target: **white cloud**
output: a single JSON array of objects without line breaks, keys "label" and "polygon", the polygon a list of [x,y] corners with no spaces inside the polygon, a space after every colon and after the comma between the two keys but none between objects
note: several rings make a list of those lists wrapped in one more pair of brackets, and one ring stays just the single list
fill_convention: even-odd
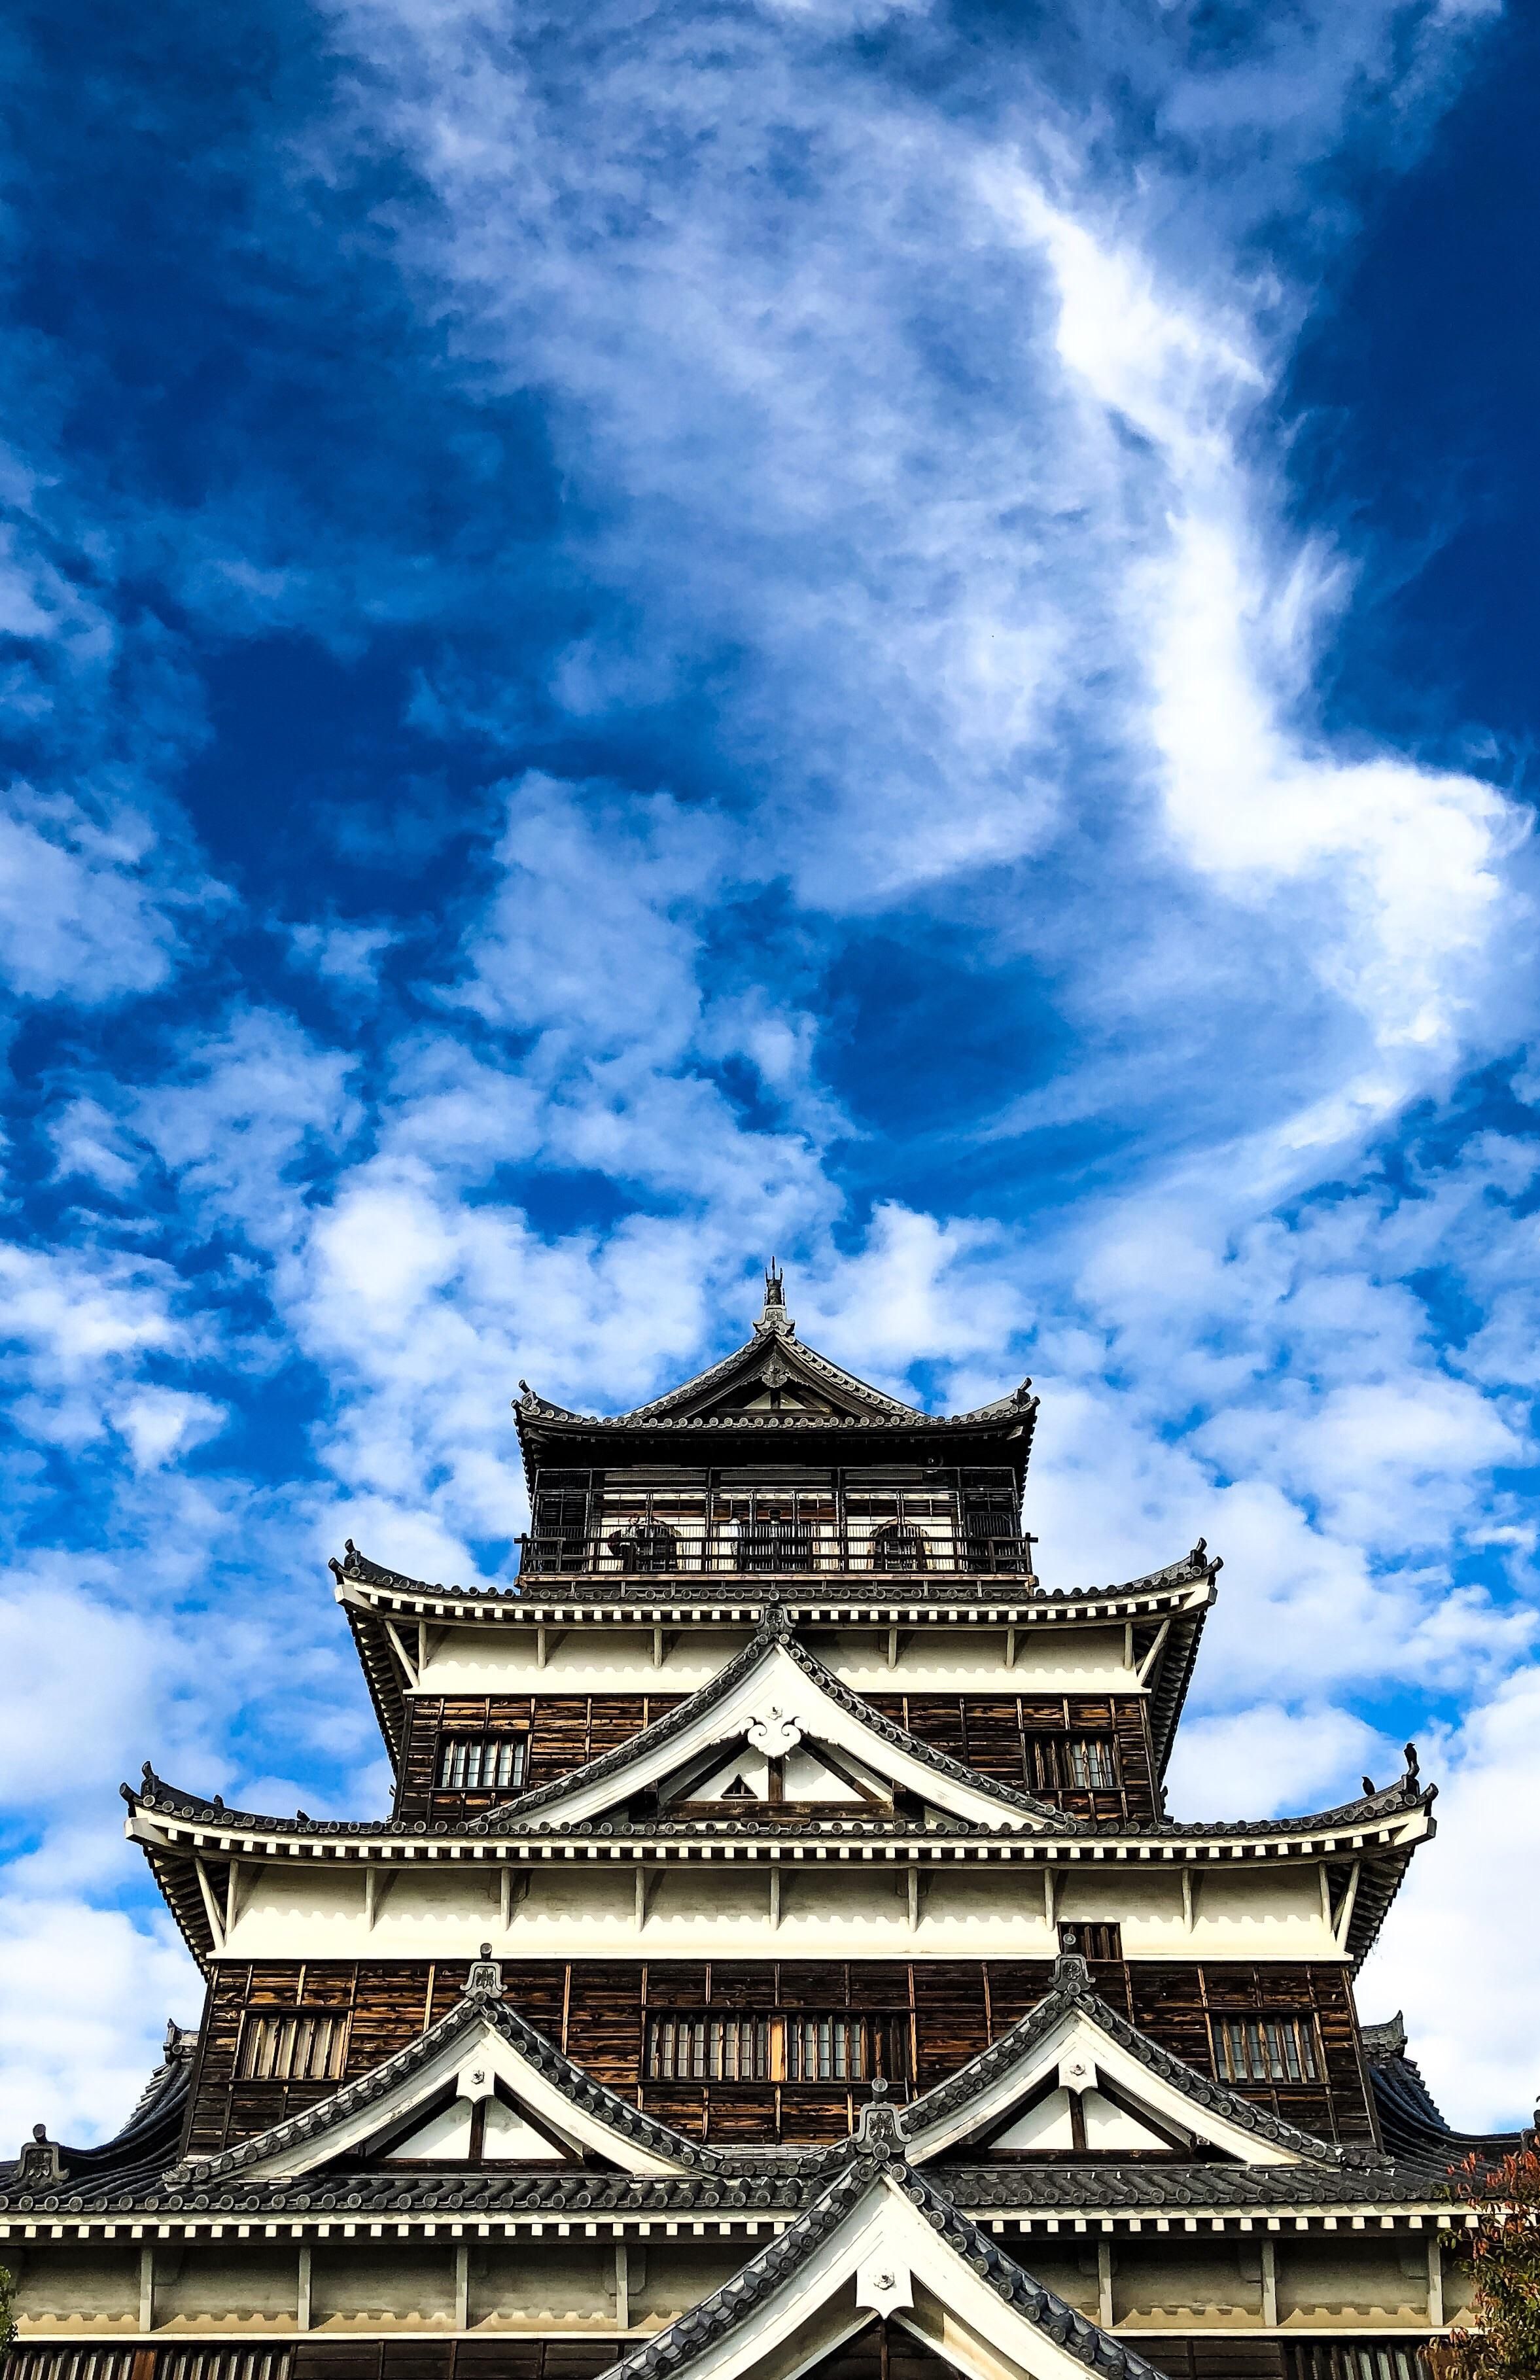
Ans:
[{"label": "white cloud", "polygon": [[13,787],[0,817],[0,966],[18,993],[34,1001],[64,996],[80,1006],[150,991],[167,980],[176,953],[178,929],[151,870],[157,840],[147,820],[122,807],[94,820],[77,803]]},{"label": "white cloud", "polygon": [[1459,1731],[1442,1747],[1443,1790],[1437,1809],[1440,1839],[1419,1855],[1383,1938],[1360,1984],[1360,2000],[1367,2017],[1403,2008],[1417,2058],[1449,2122],[1473,2131],[1528,2122],[1540,2092],[1540,2052],[1535,2025],[1534,1978],[1540,1964],[1540,1899],[1531,1888],[1540,1866],[1540,1670],[1527,1665],[1516,1670],[1491,1699],[1468,1713]]},{"label": "white cloud", "polygon": [[[1484,1821],[1520,1856],[1533,1611],[1502,1586],[1449,1588],[1452,1561],[1497,1547],[1522,1584],[1532,1541],[1493,1489],[1494,1468],[1525,1463],[1540,1278],[1534,1221],[1512,1214],[1534,1160],[1496,1135],[1396,1196],[1361,1155],[1366,1135],[1534,1025],[1515,808],[1476,778],[1327,744],[1312,717],[1311,679],[1351,586],[1351,560],[1290,527],[1268,409],[1332,220],[1316,160],[1431,121],[1459,44],[1389,4],[1295,12],[1234,65],[1190,66],[1178,19],[1112,8],[1076,18],[1073,55],[964,88],[954,115],[847,43],[869,6],[730,13],[703,59],[692,17],[588,16],[584,66],[556,106],[495,7],[367,5],[333,10],[346,126],[309,135],[323,175],[394,149],[432,198],[392,214],[393,256],[475,387],[544,392],[571,568],[597,615],[552,660],[540,699],[588,736],[692,691],[715,716],[690,790],[523,775],[458,947],[418,968],[417,1023],[385,1050],[335,1048],[273,1003],[181,1022],[175,1065],[64,1089],[52,1128],[59,1177],[166,1198],[176,1255],[236,1247],[216,1281],[267,1318],[188,1321],[209,1273],[90,1247],[3,1258],[20,1427],[111,1469],[110,1526],[157,1553],[154,1617],[136,1617],[109,1576],[28,1573],[9,1621],[33,1706],[18,1738],[54,1815],[16,1924],[153,1996],[172,1955],[122,1919],[46,1896],[46,1860],[102,1890],[57,1747],[83,1711],[103,1775],[133,1738],[228,1785],[212,1738],[240,1724],[245,1790],[326,1806],[304,1771],[371,1757],[357,1679],[285,1572],[296,1540],[317,1555],[345,1531],[421,1575],[468,1584],[524,1511],[508,1400],[521,1373],[565,1402],[630,1402],[744,1332],[759,1257],[782,1255],[806,1334],[895,1386],[921,1362],[965,1405],[1034,1370],[1045,1399],[1028,1511],[1051,1585],[1134,1575],[1207,1535],[1228,1560],[1177,1775],[1181,1796],[1219,1810],[1320,1798],[1386,1759],[1377,1705],[1485,1698],[1451,1757],[1450,1829]],[[1048,1019],[1013,1025],[976,1144],[995,1169],[930,1196],[886,1184],[855,1239],[838,1141],[867,1128],[823,1080],[842,1020],[784,984],[884,905],[895,937],[952,937],[986,1002],[1034,977]],[[20,994],[87,1004],[160,988],[180,955],[162,851],[140,807],[24,797],[0,837],[0,959]],[[224,1411],[187,1372],[218,1330],[229,1366],[306,1358],[328,1392],[312,1444],[330,1478],[292,1504],[176,1471]],[[324,576],[237,553],[240,504],[176,562],[181,597],[228,633],[313,613],[333,648],[362,650],[370,621],[431,603],[418,583],[332,602]],[[1501,2053],[1447,2027],[1435,2058],[1492,2095],[1520,2022],[1498,1961],[1506,1907],[1450,1884],[1476,1957],[1450,2001]],[[23,2044],[69,2105],[123,2103],[94,1982]],[[1033,1132],[1115,1121],[1132,1155],[1088,1177],[1076,1211],[1013,1221],[1032,1192]],[[343,926],[321,899],[285,929],[288,955],[366,1014],[392,925]],[[453,653],[424,682],[411,726],[497,738],[504,697]],[[1416,1281],[1445,1267],[1481,1312],[1466,1346],[1442,1345]],[[172,1607],[220,1535],[218,1649]],[[0,609],[39,638],[62,618],[56,588],[0,576]],[[1114,66],[1152,130],[1146,150],[1116,150],[1102,100]],[[794,957],[755,948],[750,905],[785,901]],[[1414,1935],[1434,1850],[1390,1925],[1386,1960]],[[94,613],[70,630],[83,668],[111,635]],[[910,1114],[898,1157],[919,1165],[930,1119]]]},{"label": "white cloud", "polygon": [[0,1898],[0,2022],[8,2053],[0,2070],[0,2137],[19,2142],[42,2120],[53,2138],[84,2144],[119,2129],[158,2061],[166,2019],[196,2024],[201,2005],[201,1982],[166,1916],[148,1929],[120,1911],[98,1909],[70,1899],[38,1896]]},{"label": "white cloud", "polygon": [[122,1402],[112,1411],[113,1423],[129,1444],[135,1467],[141,1471],[160,1468],[222,1431],[227,1418],[226,1409],[207,1397],[183,1390],[152,1387],[142,1389]]},{"label": "white cloud", "polygon": [[1364,1773],[1383,1784],[1402,1771],[1401,1748],[1390,1746],[1373,1726],[1352,1713],[1329,1707],[1312,1710],[1270,1704],[1211,1718],[1189,1718],[1180,1730],[1169,1777],[1170,1815],[1183,1818],[1220,1820],[1302,1814],[1356,1797]]},{"label": "white cloud", "polygon": [[352,992],[371,992],[377,986],[380,960],[399,938],[394,929],[388,926],[361,926],[300,921],[286,928],[292,965],[312,972],[324,980]]}]

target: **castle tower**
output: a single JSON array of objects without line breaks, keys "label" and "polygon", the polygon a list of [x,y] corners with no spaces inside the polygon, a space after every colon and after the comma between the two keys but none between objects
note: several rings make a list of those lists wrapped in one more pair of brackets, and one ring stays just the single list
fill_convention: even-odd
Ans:
[{"label": "castle tower", "polygon": [[1291,1820],[1194,1825],[1168,1815],[1162,1781],[1220,1563],[1204,1547],[1122,1585],[1044,1590],[1022,1509],[1037,1402],[1028,1383],[971,1414],[934,1416],[869,1386],[801,1342],[773,1267],[751,1337],[722,1363],[631,1413],[596,1419],[522,1390],[515,1408],[533,1517],[515,1585],[491,1595],[413,1580],[349,1546],[333,1571],[397,1777],[389,1817],[343,1823],[239,1812],[145,1773],[127,1819],[208,1984],[200,2034],[179,2036],[124,2133],[90,2152],[35,2139],[0,2180],[0,2255],[21,2277],[17,2380],[582,2380],[621,2363],[626,2380],[910,2380],[1163,2373],[1185,2380],[1410,2380],[1455,2303],[1444,2174],[1469,2143],[1443,2126],[1394,2027],[1360,2028],[1352,1981],[1433,1816],[1416,1768],[1347,1806]]}]

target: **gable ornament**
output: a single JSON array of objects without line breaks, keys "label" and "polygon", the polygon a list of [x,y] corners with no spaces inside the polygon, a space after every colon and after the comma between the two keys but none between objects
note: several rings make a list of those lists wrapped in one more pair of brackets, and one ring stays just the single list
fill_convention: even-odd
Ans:
[{"label": "gable ornament", "polygon": [[479,1958],[471,1963],[466,1988],[467,1996],[482,1994],[502,1998],[503,1988],[501,1964],[491,1957],[491,1943],[484,1941],[480,1946]]}]

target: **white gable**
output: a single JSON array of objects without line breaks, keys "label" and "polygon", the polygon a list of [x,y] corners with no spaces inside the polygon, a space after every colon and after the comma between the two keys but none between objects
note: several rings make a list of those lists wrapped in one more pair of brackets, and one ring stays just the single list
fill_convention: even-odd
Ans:
[{"label": "white gable", "polygon": [[[841,1805],[855,1810],[871,1807],[873,1799],[891,1808],[891,1790],[852,1759],[844,1763],[848,1775],[841,1776],[806,1738],[781,1758],[781,1799],[795,1803]],[[659,1790],[665,1800],[684,1803],[735,1799],[764,1803],[771,1800],[770,1755],[751,1746],[746,1740],[723,1762],[700,1779],[697,1766],[664,1781]]]},{"label": "white gable", "polygon": [[[1098,2023],[1084,2007],[1071,2004],[1029,2051],[1014,2061],[1004,2061],[990,2081],[968,2099],[928,2122],[924,2099],[915,2104],[906,2121],[907,2153],[916,2164],[988,2136],[1000,2150],[1052,2152],[1072,2145],[1070,2093],[1079,2095],[1087,2149],[1110,2153],[1132,2148],[1170,2148],[1171,2140],[1205,2144],[1251,2166],[1304,2163],[1301,2154],[1248,2128],[1184,2091],[1179,2082],[1156,2071]],[[997,2136],[997,2128],[1019,2107],[1021,2116]]]},{"label": "white gable", "polygon": [[[1170,2126],[1164,2136],[1140,2121],[1093,2086],[1079,2094],[1085,2144],[1088,2151],[1111,2155],[1134,2151],[1171,2153]],[[1033,2105],[990,2142],[993,2148],[1004,2152],[1047,2154],[1071,2151],[1076,2146],[1071,2093],[1065,2088],[1056,2088]]]},{"label": "white gable", "polygon": [[[571,1824],[599,1817],[646,1787],[661,1787],[719,1744],[723,1752],[720,1777],[755,1773],[742,1764],[745,1752],[793,1759],[806,1739],[809,1747],[827,1746],[853,1774],[870,1775],[879,1791],[908,1792],[950,1815],[996,1830],[1040,1831],[1050,1821],[991,1789],[988,1779],[949,1775],[906,1747],[890,1742],[878,1725],[831,1690],[819,1665],[809,1657],[797,1658],[775,1640],[718,1700],[703,1690],[701,1709],[692,1714],[686,1704],[681,1722],[650,1746],[641,1738],[636,1754],[597,1779],[580,1770],[539,1802],[541,1820]],[[862,1800],[859,1794],[825,1771],[828,1781],[805,1796],[787,1788],[787,1798]]]},{"label": "white gable", "polygon": [[681,2380],[793,2380],[880,2317],[912,2333],[970,2380],[1085,2380],[1087,2363],[992,2286],[904,2193],[901,2176],[880,2175],[809,2254],[723,2334],[707,2339],[681,2368]]},{"label": "white gable", "polygon": [[[485,2155],[513,2162],[549,2162],[565,2152],[575,2158],[593,2150],[624,2172],[659,2177],[685,2170],[682,2165],[613,2130],[581,2106],[527,2059],[489,2018],[484,2019],[446,2037],[436,2051],[376,2096],[362,2096],[350,2085],[311,2112],[309,2127],[242,2168],[254,2179],[297,2176],[350,2149],[365,2155],[455,2156],[468,2154],[470,2107],[485,2102]],[[419,2134],[412,2134],[408,2120],[416,2108],[424,2110]],[[441,2116],[429,2113],[452,2090],[454,2103]],[[458,2152],[450,2144],[463,2122],[466,2147]],[[500,2082],[515,2109],[505,2107],[496,2087]],[[414,2136],[438,2144],[413,2147]]]},{"label": "white gable", "polygon": [[[484,2102],[481,2155],[485,2162],[562,2164],[568,2161],[567,2153],[494,2095]],[[392,2159],[436,2159],[463,2164],[470,2158],[476,2102],[459,2096],[417,2130],[391,2143],[388,2153]]]}]

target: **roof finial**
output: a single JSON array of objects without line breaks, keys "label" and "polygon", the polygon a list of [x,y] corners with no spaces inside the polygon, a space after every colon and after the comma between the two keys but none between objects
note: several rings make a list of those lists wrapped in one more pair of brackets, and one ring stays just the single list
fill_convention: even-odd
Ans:
[{"label": "roof finial", "polygon": [[773,1257],[765,1269],[765,1293],[761,1316],[755,1327],[757,1332],[771,1331],[794,1336],[795,1327],[786,1313],[782,1273]]}]

